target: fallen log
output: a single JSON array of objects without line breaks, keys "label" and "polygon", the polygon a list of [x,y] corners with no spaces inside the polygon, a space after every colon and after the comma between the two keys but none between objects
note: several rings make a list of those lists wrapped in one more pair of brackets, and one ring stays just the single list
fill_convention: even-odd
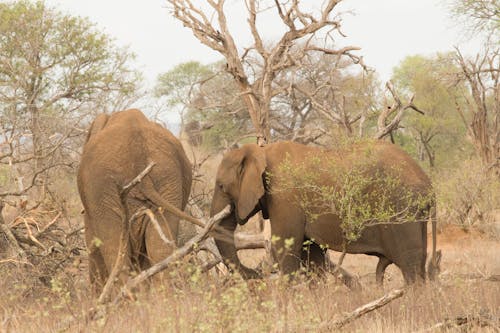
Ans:
[{"label": "fallen log", "polygon": [[323,322],[319,326],[315,327],[315,330],[320,331],[322,330],[333,331],[337,330],[350,323],[356,319],[372,311],[382,307],[386,305],[396,299],[400,297],[405,293],[406,289],[396,289],[391,291],[387,294],[378,299],[359,307],[353,311],[345,315],[341,318],[336,320],[331,320]]},{"label": "fallen log", "polygon": [[253,249],[266,249],[266,239],[263,233],[256,234],[252,234],[244,233],[239,232],[234,234],[234,238],[235,246],[238,250]]}]

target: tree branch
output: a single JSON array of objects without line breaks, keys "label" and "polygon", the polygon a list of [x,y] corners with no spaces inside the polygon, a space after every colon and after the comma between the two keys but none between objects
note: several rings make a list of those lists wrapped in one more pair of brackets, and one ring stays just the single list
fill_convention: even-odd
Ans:
[{"label": "tree branch", "polygon": [[322,330],[335,331],[350,323],[356,319],[370,312],[386,305],[394,300],[403,296],[406,290],[404,289],[396,289],[391,291],[387,294],[378,299],[364,305],[345,315],[340,319],[334,320],[330,320],[322,323],[318,326],[314,328],[315,330],[322,331]]},{"label": "tree branch", "polygon": [[[386,82],[386,88],[388,89],[392,96],[395,102],[392,106],[388,107],[380,113],[377,124],[378,128],[377,132],[373,137],[380,140],[398,128],[400,123],[402,119],[403,114],[407,109],[411,109],[421,114],[425,113],[413,104],[414,94],[410,99],[409,103],[403,106],[402,102],[399,96],[395,90],[393,86],[391,81]],[[386,123],[388,116],[396,111],[396,114],[389,124]]]},{"label": "tree branch", "polygon": [[166,269],[173,263],[179,260],[196,249],[199,243],[206,239],[217,223],[225,217],[228,216],[231,211],[230,204],[222,210],[214,216],[209,219],[202,231],[191,239],[183,246],[174,251],[170,256],[152,266],[148,269],[143,271],[133,279],[129,280],[125,286],[121,290],[118,296],[113,301],[114,306],[130,293],[128,292],[150,277]]}]

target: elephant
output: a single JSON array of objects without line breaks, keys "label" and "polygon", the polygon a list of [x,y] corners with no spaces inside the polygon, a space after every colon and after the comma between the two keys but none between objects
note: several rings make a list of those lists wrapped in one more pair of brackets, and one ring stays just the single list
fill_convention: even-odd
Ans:
[{"label": "elephant", "polygon": [[[427,238],[427,222],[432,221],[432,256],[427,268],[428,278],[433,279],[439,271],[440,251],[436,251],[436,231],[435,202],[430,179],[413,159],[396,145],[378,140],[366,140],[330,149],[310,146],[288,141],[275,142],[265,145],[247,144],[225,153],[218,168],[211,208],[211,215],[215,214],[228,204],[232,205],[234,213],[222,220],[220,224],[227,232],[233,232],[238,224],[243,224],[258,211],[262,211],[264,218],[269,218],[273,237],[272,252],[282,274],[291,274],[298,270],[303,259],[302,240],[312,240],[321,247],[353,254],[364,254],[378,257],[379,261],[376,270],[376,281],[381,284],[386,267],[393,263],[400,269],[407,284],[426,280]],[[348,179],[358,166],[364,166],[363,172],[374,175],[390,174],[399,180],[398,186],[388,199],[389,203],[401,206],[402,191],[398,187],[404,188],[409,198],[428,198],[424,201],[415,199],[401,210],[411,212],[414,218],[403,221],[388,220],[384,223],[374,223],[364,227],[358,239],[345,243],[346,236],[341,226],[343,221],[335,211],[322,212],[316,206],[314,194],[308,193],[303,198],[308,206],[301,205],[298,201],[298,191],[293,186],[285,190],[279,190],[289,175],[283,165],[304,167],[303,171],[317,176],[313,185],[334,185]],[[215,240],[222,256],[245,277],[256,277],[258,273],[241,264],[232,240],[220,238]],[[374,182],[367,185],[366,193],[373,196],[382,191],[381,184]],[[325,253],[316,247],[314,261],[321,265],[324,260]],[[333,178],[327,169],[338,164],[338,171]],[[295,240],[292,244],[286,240]]]},{"label": "elephant", "polygon": [[[162,218],[157,219],[164,234],[174,243],[178,236],[179,220],[171,211],[182,211],[186,206],[191,189],[192,179],[192,168],[180,142],[172,133],[158,124],[147,119],[143,113],[135,108],[110,114],[101,114],[96,117],[89,130],[83,149],[77,177],[77,184],[84,211],[85,240],[89,253],[89,275],[91,284],[95,292],[100,291],[110,274],[118,253],[121,233],[124,227],[122,221],[128,212],[130,216],[143,207],[161,212]],[[163,259],[171,253],[174,247],[166,245],[147,217],[143,216],[135,219],[130,226],[128,250],[125,260],[126,269],[120,273],[120,279],[126,279],[127,271],[144,269]],[[123,204],[120,195],[122,188],[142,172],[151,161],[155,163],[152,168],[136,186],[132,188],[125,200],[127,208]],[[159,207],[166,208],[163,212]]]}]

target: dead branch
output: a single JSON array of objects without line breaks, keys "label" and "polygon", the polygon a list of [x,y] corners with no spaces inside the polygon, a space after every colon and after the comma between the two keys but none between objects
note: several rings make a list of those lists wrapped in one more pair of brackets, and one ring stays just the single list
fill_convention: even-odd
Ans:
[{"label": "dead branch", "polygon": [[10,228],[8,227],[3,218],[2,212],[4,208],[4,203],[1,199],[0,202],[0,231],[4,233],[11,248],[16,251],[16,255],[22,262],[26,262],[27,258],[26,252],[25,252],[19,244],[15,236]]},{"label": "dead branch", "polygon": [[[158,233],[163,242],[168,246],[175,247],[175,238],[167,223],[163,223],[166,227],[169,234],[170,240],[166,237],[159,223],[156,219],[154,214],[150,209],[146,209],[143,214],[147,215],[153,225]],[[160,212],[161,214],[161,209]]]},{"label": "dead branch", "polygon": [[215,258],[204,263],[203,264],[201,268],[201,272],[204,273],[209,271],[216,266],[221,263],[223,264],[223,261],[219,258],[215,257],[217,258]]},{"label": "dead branch", "polygon": [[234,238],[235,246],[237,250],[252,249],[266,249],[266,239],[264,233],[253,234],[243,233],[239,232],[234,234]]},{"label": "dead branch", "polygon": [[378,299],[359,307],[353,311],[344,316],[340,319],[327,321],[322,323],[318,326],[314,328],[319,331],[324,330],[335,331],[350,323],[356,319],[370,312],[386,305],[396,299],[400,297],[405,293],[406,289],[394,289],[387,294]]},{"label": "dead branch", "polygon": [[[213,238],[214,237],[210,237],[205,240],[201,245],[200,243],[200,249],[208,252],[212,254],[215,258],[221,262],[223,261],[223,259],[217,247]],[[191,214],[199,218],[203,219],[203,212],[195,202],[193,202],[189,204],[189,209],[190,207]],[[195,227],[197,232],[202,232],[203,229],[198,226]],[[204,222],[205,226],[208,222]]]},{"label": "dead branch", "polygon": [[155,164],[155,162],[151,161],[143,171],[129,183],[122,188],[120,195],[121,199],[126,198],[131,189],[135,186],[140,182],[141,182],[143,178],[147,175]]},{"label": "dead branch", "polygon": [[[500,156],[500,74],[499,66],[500,58],[500,48],[491,49],[487,47],[483,54],[479,54],[472,60],[465,59],[458,48],[455,48],[455,61],[459,68],[459,73],[457,73],[457,82],[465,83],[468,87],[465,96],[470,95],[470,100],[466,98],[467,103],[466,112],[463,111],[457,102],[457,111],[464,122],[466,126],[468,134],[481,158],[484,164],[488,165],[492,165],[494,170],[498,172]],[[467,112],[468,117],[464,116]],[[492,103],[488,101],[492,99]]]},{"label": "dead branch", "polygon": [[109,299],[114,281],[122,268],[125,260],[125,257],[128,252],[130,221],[129,214],[130,216],[127,200],[128,194],[150,171],[155,164],[155,162],[150,162],[146,168],[136,177],[130,182],[123,187],[120,193],[120,201],[124,211],[124,215],[122,219],[122,229],[117,256],[112,270],[108,277],[108,278],[98,299],[98,303],[101,304],[106,303]]},{"label": "dead branch", "polygon": [[342,267],[343,262],[347,253],[346,248],[346,240],[344,239],[342,246],[342,251],[340,256],[337,262],[337,264],[329,263],[330,266],[334,267],[331,273],[343,283],[351,290],[361,290],[362,288],[361,284],[360,284],[358,279],[344,269]]},{"label": "dead branch", "polygon": [[174,251],[170,256],[152,266],[148,269],[143,271],[134,278],[129,280],[122,288],[119,294],[113,301],[113,305],[117,304],[130,293],[128,292],[150,277],[164,270],[173,263],[179,260],[196,249],[201,242],[207,238],[210,232],[218,222],[228,215],[231,211],[230,204],[214,216],[209,219],[202,231],[191,239],[183,246]]},{"label": "dead branch", "polygon": [[35,236],[36,237],[38,238],[39,237],[52,227],[57,221],[61,215],[62,213],[63,212],[59,212],[52,220],[36,233]]},{"label": "dead branch", "polygon": [[318,51],[328,55],[332,55],[345,56],[349,58],[353,61],[354,64],[356,64],[360,65],[365,72],[373,71],[373,69],[371,69],[365,64],[362,56],[358,56],[351,53],[351,51],[358,51],[362,49],[360,47],[352,46],[348,46],[338,50],[326,49],[327,48],[314,47],[309,47],[305,50],[310,51]]},{"label": "dead branch", "polygon": [[24,224],[26,228],[28,234],[28,238],[32,241],[34,245],[42,249],[42,250],[46,250],[45,246],[34,236],[28,223],[26,219],[24,218],[22,218]]},{"label": "dead branch", "polygon": [[[413,102],[415,95],[411,96],[410,101],[404,106],[399,96],[396,92],[393,86],[391,81],[386,82],[386,87],[391,94],[394,100],[394,104],[388,107],[380,113],[377,124],[378,130],[374,137],[377,139],[381,139],[388,135],[399,127],[403,114],[407,109],[411,109],[421,114],[425,113],[417,107]],[[396,112],[396,114],[389,124],[386,124],[388,116]]]}]

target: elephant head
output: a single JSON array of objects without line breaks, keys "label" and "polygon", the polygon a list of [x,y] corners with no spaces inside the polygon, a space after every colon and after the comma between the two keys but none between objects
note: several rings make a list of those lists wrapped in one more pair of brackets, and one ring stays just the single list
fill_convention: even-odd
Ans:
[{"label": "elephant head", "polygon": [[226,233],[216,238],[216,242],[222,256],[228,260],[231,264],[235,265],[237,270],[245,277],[249,278],[258,276],[257,272],[242,265],[237,256],[233,235],[236,228],[237,223],[242,224],[246,223],[251,216],[262,210],[265,218],[267,218],[266,209],[262,199],[265,194],[264,178],[264,174],[266,167],[266,157],[263,148],[256,145],[245,145],[244,147],[227,152],[222,161],[217,172],[216,181],[211,209],[211,216],[215,215],[227,205],[230,204],[233,209],[233,213],[228,217],[221,221],[220,226],[224,228]]}]

